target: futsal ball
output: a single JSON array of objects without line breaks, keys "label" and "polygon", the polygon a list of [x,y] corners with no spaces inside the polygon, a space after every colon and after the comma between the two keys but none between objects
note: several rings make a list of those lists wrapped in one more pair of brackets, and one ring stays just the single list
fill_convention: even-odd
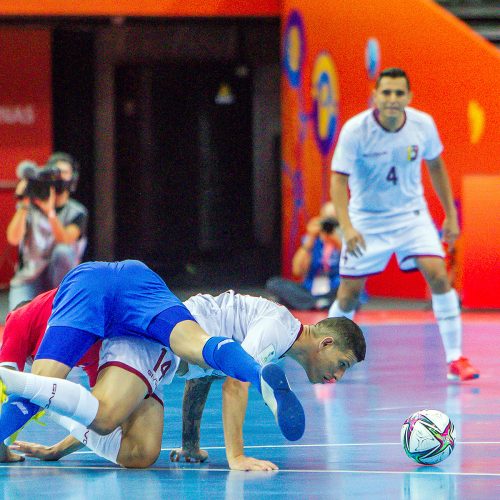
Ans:
[{"label": "futsal ball", "polygon": [[448,457],[454,449],[455,441],[455,432],[454,425],[446,414],[436,410],[422,410],[411,415],[404,421],[401,431],[401,441],[406,455],[418,463],[428,465],[439,463]]}]

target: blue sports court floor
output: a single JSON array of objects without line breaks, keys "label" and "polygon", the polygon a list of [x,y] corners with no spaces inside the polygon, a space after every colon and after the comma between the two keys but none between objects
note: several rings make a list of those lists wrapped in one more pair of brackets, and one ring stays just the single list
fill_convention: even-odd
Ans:
[{"label": "blue sports court floor", "polygon": [[[334,386],[310,386],[299,366],[286,359],[285,366],[291,382],[305,406],[307,425],[304,437],[298,443],[288,443],[281,436],[270,413],[255,390],[251,389],[245,429],[246,454],[273,461],[281,468],[276,473],[228,471],[224,453],[221,417],[221,383],[214,383],[202,423],[202,447],[210,452],[209,462],[205,464],[173,464],[169,462],[169,451],[180,444],[182,381],[176,381],[165,390],[165,423],[162,455],[150,470],[125,470],[106,462],[86,450],[51,464],[29,459],[20,464],[0,464],[0,496],[5,499],[44,498],[71,499],[106,499],[223,498],[227,499],[280,497],[350,499],[499,499],[500,493],[500,314],[464,314],[464,351],[481,371],[481,378],[461,384],[446,382],[443,352],[437,329],[429,313],[414,311],[382,312],[362,313],[358,318],[367,338],[367,360],[347,373],[342,382]],[[454,452],[447,460],[436,466],[420,466],[407,458],[402,449],[399,436],[401,424],[410,413],[425,408],[438,409],[448,414],[456,426],[457,442]],[[33,424],[22,433],[21,439],[51,443],[65,434],[50,422],[45,428]],[[315,322],[323,316],[313,313],[298,316],[305,322]]]}]

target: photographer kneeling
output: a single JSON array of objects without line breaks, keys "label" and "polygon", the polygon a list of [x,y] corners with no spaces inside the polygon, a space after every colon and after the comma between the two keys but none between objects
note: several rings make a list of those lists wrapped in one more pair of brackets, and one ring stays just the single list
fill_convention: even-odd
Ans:
[{"label": "photographer kneeling", "polygon": [[7,240],[11,245],[19,246],[19,259],[15,274],[10,283],[9,300],[9,311],[22,301],[29,300],[44,291],[57,287],[66,273],[80,262],[86,243],[86,230],[88,215],[87,209],[69,196],[75,190],[78,177],[77,165],[72,157],[65,153],[55,153],[50,156],[46,167],[40,168],[32,162],[26,161],[20,163],[17,168],[17,175],[20,180],[15,193],[18,200],[16,211],[7,228]]},{"label": "photographer kneeling", "polygon": [[294,255],[292,262],[292,272],[294,276],[303,280],[301,283],[279,277],[271,277],[266,284],[266,290],[276,297],[279,302],[293,309],[299,310],[322,309],[327,309],[334,299],[340,282],[339,273],[339,264],[341,244],[341,239],[337,233],[338,223],[336,219],[333,204],[329,201],[321,209],[320,216],[310,220],[307,226],[307,232],[302,240],[302,244]]}]

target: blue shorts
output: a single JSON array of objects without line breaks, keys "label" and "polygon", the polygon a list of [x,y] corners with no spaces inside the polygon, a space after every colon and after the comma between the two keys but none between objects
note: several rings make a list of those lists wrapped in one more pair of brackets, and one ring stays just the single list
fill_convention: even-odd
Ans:
[{"label": "blue shorts", "polygon": [[[72,367],[92,344],[101,338],[122,335],[136,335],[149,338],[168,346],[170,333],[177,323],[187,320],[195,321],[192,315],[179,299],[170,291],[162,279],[144,264],[138,261],[129,260],[121,262],[87,262],[76,267],[65,276],[54,299],[53,310],[48,322],[47,331],[38,351],[36,359],[54,359]],[[161,313],[162,318],[161,327],[148,328],[153,319]],[[89,339],[85,339],[85,333],[89,334]]]}]

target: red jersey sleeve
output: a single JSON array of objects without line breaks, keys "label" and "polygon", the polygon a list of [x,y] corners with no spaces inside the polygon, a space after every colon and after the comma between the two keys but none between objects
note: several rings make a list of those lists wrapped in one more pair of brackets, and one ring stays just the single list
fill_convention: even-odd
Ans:
[{"label": "red jersey sleeve", "polygon": [[[58,289],[55,289],[40,295],[24,306],[10,313],[7,317],[3,337],[3,342],[0,348],[0,365],[13,367],[20,371],[24,370],[26,362],[32,362],[37,352],[46,330],[48,320],[52,311],[52,303]],[[97,378],[101,342],[99,341],[90,348],[77,364],[85,370],[89,379],[90,388],[95,385]]]},{"label": "red jersey sleeve", "polygon": [[45,332],[48,319],[51,313],[53,300],[58,289],[54,289],[39,295],[29,303],[22,307],[12,312],[7,316],[3,337],[3,341],[0,351],[0,365],[16,367],[19,371],[23,371],[25,366],[26,361],[31,362],[34,357]]},{"label": "red jersey sleeve", "polygon": [[3,339],[0,351],[0,366],[9,366],[23,372],[26,361],[29,356],[29,347],[27,342],[21,338],[25,332],[23,327],[19,325],[18,317],[10,313],[6,319],[6,324],[3,335]]}]

